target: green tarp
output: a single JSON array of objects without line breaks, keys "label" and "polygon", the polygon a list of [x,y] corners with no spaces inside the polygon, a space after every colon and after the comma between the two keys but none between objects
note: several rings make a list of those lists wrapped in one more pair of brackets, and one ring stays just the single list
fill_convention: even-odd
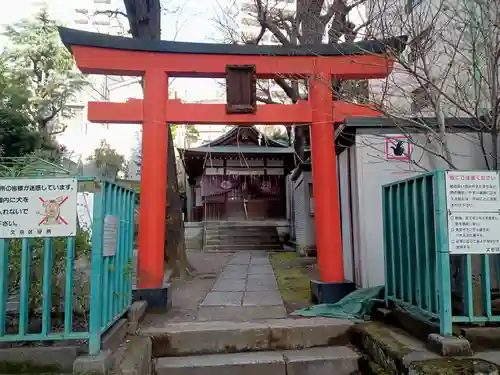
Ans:
[{"label": "green tarp", "polygon": [[292,315],[308,317],[327,317],[352,320],[364,320],[371,314],[373,306],[376,301],[380,301],[381,296],[384,286],[377,286],[377,287],[361,289],[355,291],[346,296],[338,302],[334,304],[322,304],[295,311]]}]

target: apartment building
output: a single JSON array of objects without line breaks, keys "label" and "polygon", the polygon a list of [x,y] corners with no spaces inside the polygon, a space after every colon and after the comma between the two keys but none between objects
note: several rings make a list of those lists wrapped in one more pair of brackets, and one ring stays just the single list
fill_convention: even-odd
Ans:
[{"label": "apartment building", "polygon": [[484,82],[491,67],[486,60],[488,53],[486,46],[489,33],[478,33],[474,18],[487,21],[479,27],[494,29],[494,23],[486,24],[489,17],[485,14],[499,14],[498,5],[493,1],[485,1],[486,7],[478,6],[475,0],[395,0],[389,1],[369,0],[368,15],[372,20],[370,30],[371,36],[381,38],[402,35],[408,36],[408,44],[406,49],[398,58],[393,74],[387,80],[370,80],[370,93],[373,101],[382,103],[386,111],[398,117],[438,116],[451,117],[469,117],[470,113],[465,109],[473,109],[477,105],[480,111],[487,111],[489,98],[485,94],[481,97],[478,93],[488,85]]},{"label": "apartment building", "polygon": [[[257,17],[257,12],[256,5],[254,0],[238,0],[237,4],[238,8],[238,13],[236,19],[240,34],[243,40],[255,40],[261,31],[261,27]],[[296,0],[271,0],[267,2],[268,12],[279,18],[289,18],[294,17],[296,10]],[[283,102],[288,100],[286,94],[277,86],[271,82],[262,82],[261,85],[270,90],[272,99]],[[272,45],[279,45],[280,43],[268,29],[261,39],[261,44]],[[261,96],[267,96],[262,91],[257,94]]]}]

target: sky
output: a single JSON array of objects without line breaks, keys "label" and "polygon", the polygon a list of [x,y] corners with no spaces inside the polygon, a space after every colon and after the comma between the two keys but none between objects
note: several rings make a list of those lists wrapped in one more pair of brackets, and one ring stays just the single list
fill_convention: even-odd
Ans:
[{"label": "sky", "polygon": [[[173,14],[162,15],[162,39],[167,40],[198,42],[213,42],[217,37],[217,32],[212,21],[223,0],[161,0],[170,9],[179,10]],[[100,124],[82,123],[82,118],[75,118],[70,123],[66,131],[58,139],[72,151],[72,160],[86,159],[100,143],[101,139],[105,139],[110,145],[127,158],[131,157],[132,151],[138,146],[137,135],[140,125],[118,124],[104,125]],[[199,101],[215,99],[220,88],[215,82],[209,80],[177,79],[172,82],[170,87],[177,92],[180,98],[189,101]],[[16,7],[9,8],[9,12],[0,12],[0,25],[10,24],[20,19],[29,17],[34,11],[33,3],[38,0],[16,0]],[[45,0],[55,17],[64,19],[67,11],[69,2],[76,7],[78,3],[84,5],[91,4],[93,0]],[[137,97],[142,94],[140,87],[134,85],[124,89],[116,90],[111,95],[111,100],[116,100],[115,96],[120,96],[119,100],[125,100],[129,97]],[[4,45],[6,40],[0,37],[0,45]]]}]

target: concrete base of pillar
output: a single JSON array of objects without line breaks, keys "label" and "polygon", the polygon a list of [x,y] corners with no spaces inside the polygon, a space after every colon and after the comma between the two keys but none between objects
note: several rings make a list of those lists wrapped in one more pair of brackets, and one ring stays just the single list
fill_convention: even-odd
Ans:
[{"label": "concrete base of pillar", "polygon": [[356,284],[352,282],[335,283],[331,283],[315,280],[311,280],[311,299],[314,304],[335,303],[339,301],[344,297],[352,292],[356,290]]},{"label": "concrete base of pillar", "polygon": [[132,294],[134,302],[139,301],[147,301],[147,312],[165,312],[171,307],[172,303],[170,290],[170,284],[167,284],[160,288],[149,288],[145,289],[137,288],[133,290]]}]

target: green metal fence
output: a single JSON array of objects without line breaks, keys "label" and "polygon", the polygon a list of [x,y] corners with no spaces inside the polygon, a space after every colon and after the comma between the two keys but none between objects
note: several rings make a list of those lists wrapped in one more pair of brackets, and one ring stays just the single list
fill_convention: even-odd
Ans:
[{"label": "green metal fence", "polygon": [[[497,247],[487,254],[450,254],[449,221],[452,214],[447,204],[447,171],[436,171],[383,186],[382,196],[383,201],[384,244],[385,266],[385,295],[386,303],[393,302],[415,313],[428,320],[439,321],[441,335],[452,335],[452,323],[475,323],[500,322],[500,311],[495,311],[491,301],[500,296],[498,292],[500,262]],[[472,274],[473,264],[477,264],[479,269]],[[479,303],[474,307],[474,296]],[[500,229],[497,235],[500,243]]]},{"label": "green metal fence", "polygon": [[36,156],[26,156],[22,157],[0,157],[0,177],[10,177],[14,178],[19,177],[43,177],[71,176],[71,171],[58,164],[51,162]]},{"label": "green metal fence", "polygon": [[[71,339],[88,340],[89,354],[99,354],[102,334],[126,312],[131,303],[132,293],[132,254],[134,230],[134,214],[135,192],[113,183],[92,178],[78,177],[78,192],[92,192],[94,196],[91,238],[85,238],[79,228],[74,236],[62,237],[43,237],[43,233],[19,238],[0,238],[0,342],[66,340]],[[75,259],[87,249],[90,264],[81,282],[77,284]],[[9,190],[23,186],[26,192],[30,179],[17,178]],[[7,205],[15,202],[5,200],[8,195],[0,193],[4,210],[11,210]],[[79,300],[75,297],[83,286],[89,290]],[[54,184],[66,177],[50,177]],[[40,290],[36,289],[36,279],[40,282]],[[40,321],[40,327],[36,328],[36,321]],[[0,179],[2,183],[8,179]]]}]

